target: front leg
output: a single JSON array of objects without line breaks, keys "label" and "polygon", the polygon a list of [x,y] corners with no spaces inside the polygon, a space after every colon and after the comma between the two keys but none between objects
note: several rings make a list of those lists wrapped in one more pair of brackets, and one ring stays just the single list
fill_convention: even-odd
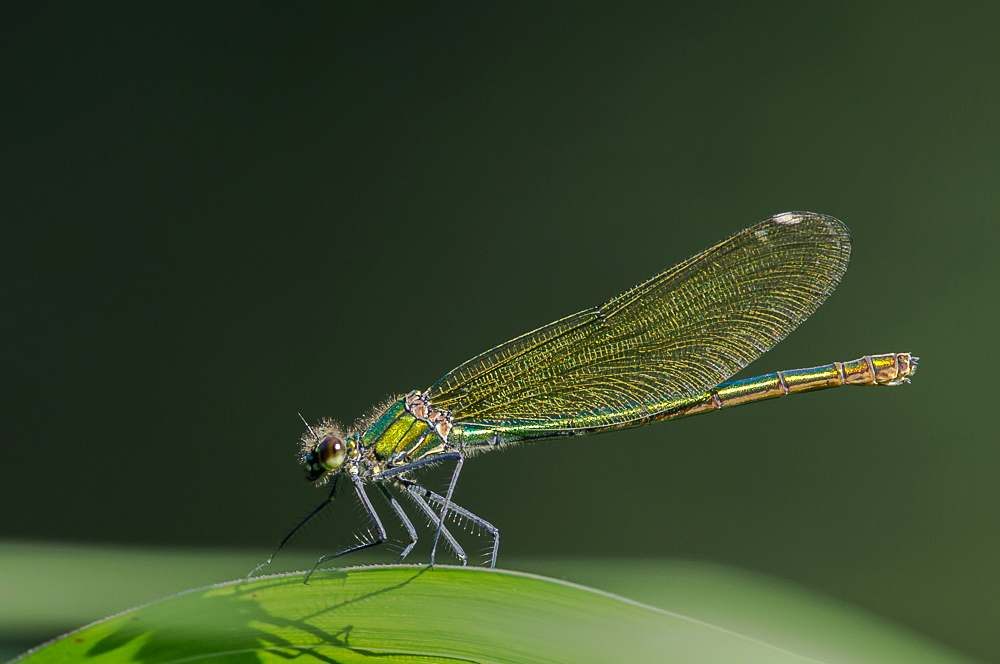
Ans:
[{"label": "front leg", "polygon": [[342,474],[338,474],[334,479],[330,493],[327,499],[310,513],[297,525],[288,533],[275,550],[266,561],[260,564],[246,576],[248,581],[254,574],[265,566],[270,564],[275,556],[294,535],[309,521],[330,504],[334,501]]},{"label": "front leg", "polygon": [[307,583],[309,578],[322,563],[353,552],[382,544],[388,539],[385,529],[364,490],[362,480],[356,475],[352,474],[351,479],[355,487],[356,492],[376,531],[376,537],[368,542],[363,541],[359,544],[336,553],[323,556],[318,560],[311,571],[306,576],[303,582]]}]

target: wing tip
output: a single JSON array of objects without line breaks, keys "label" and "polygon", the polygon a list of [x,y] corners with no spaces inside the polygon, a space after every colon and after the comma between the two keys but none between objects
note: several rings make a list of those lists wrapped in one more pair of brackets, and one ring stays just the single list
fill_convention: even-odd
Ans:
[{"label": "wing tip", "polygon": [[790,211],[774,214],[766,220],[778,225],[785,226],[798,225],[803,223],[820,225],[826,228],[828,234],[847,238],[850,241],[851,235],[849,228],[839,219],[829,215],[801,210],[803,211]]},{"label": "wing tip", "polygon": [[[771,224],[781,227],[800,226],[803,233],[811,233],[829,236],[840,255],[840,261],[844,264],[840,276],[845,272],[852,253],[852,237],[849,228],[840,220],[832,216],[808,211],[789,211],[773,215],[761,222],[766,225]],[[767,231],[763,229],[757,232],[759,237],[765,235]]]}]

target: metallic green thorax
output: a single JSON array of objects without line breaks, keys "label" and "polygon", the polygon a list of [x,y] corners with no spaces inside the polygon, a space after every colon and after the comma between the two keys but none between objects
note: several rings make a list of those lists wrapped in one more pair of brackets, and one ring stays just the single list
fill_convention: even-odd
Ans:
[{"label": "metallic green thorax", "polygon": [[360,443],[363,448],[374,452],[376,459],[388,467],[398,466],[432,456],[445,450],[451,425],[449,416],[443,411],[432,409],[420,393],[415,391],[392,403],[361,436]]}]

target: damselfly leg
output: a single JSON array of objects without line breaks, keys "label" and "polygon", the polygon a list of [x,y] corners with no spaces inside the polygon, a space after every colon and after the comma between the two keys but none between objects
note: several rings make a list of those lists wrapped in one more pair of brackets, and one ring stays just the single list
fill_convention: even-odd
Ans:
[{"label": "damselfly leg", "polygon": [[[431,508],[420,494],[425,490],[409,480],[397,477],[397,481],[402,487],[410,498],[426,516],[429,520],[429,524],[435,527],[439,525],[440,519],[439,515]],[[464,550],[455,539],[446,526],[441,525],[442,533],[448,543],[463,566],[467,565],[467,556]],[[417,491],[411,491],[409,487],[417,487]],[[453,513],[456,506],[452,505]]]},{"label": "damselfly leg", "polygon": [[[499,530],[492,524],[462,507],[452,502],[448,508],[450,512],[463,518],[481,528],[493,538],[490,560],[490,567],[494,569],[497,557],[499,544]],[[446,498],[410,480],[401,479],[400,482],[406,489],[411,498],[419,505],[424,504],[427,510],[432,510],[426,503],[425,498],[438,505],[444,505]],[[454,541],[447,528],[441,527],[450,544]],[[457,543],[451,545],[456,548]],[[461,557],[465,565],[465,559]]]},{"label": "damselfly leg", "polygon": [[334,479],[328,498],[311,512],[285,536],[271,555],[262,563],[257,565],[246,577],[248,581],[253,575],[264,567],[272,562],[274,557],[295,534],[308,522],[330,504],[334,501],[341,475],[337,475]]},{"label": "damselfly leg", "polygon": [[435,533],[430,556],[430,564],[434,566],[436,549],[447,512],[448,512],[455,486],[464,462],[462,455],[458,452],[442,453],[431,458],[418,461],[391,469],[382,473],[377,479],[386,479],[399,476],[409,471],[428,465],[446,461],[455,461],[456,463],[443,504]]},{"label": "damselfly leg", "polygon": [[307,584],[309,578],[322,563],[353,552],[383,544],[387,539],[386,531],[364,490],[362,480],[355,475],[351,475],[351,479],[355,487],[357,495],[376,530],[374,538],[368,541],[362,541],[358,544],[336,553],[320,557],[303,581]]},{"label": "damselfly leg", "polygon": [[409,544],[405,547],[396,560],[397,563],[401,562],[410,552],[417,543],[417,535],[414,527],[401,506],[383,482],[378,484],[380,490],[386,499],[390,504],[403,524],[409,536],[410,540]]}]

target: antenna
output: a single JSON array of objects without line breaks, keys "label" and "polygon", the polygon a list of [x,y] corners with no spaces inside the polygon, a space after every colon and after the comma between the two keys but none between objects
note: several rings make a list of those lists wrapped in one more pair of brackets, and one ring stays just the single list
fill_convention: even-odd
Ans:
[{"label": "antenna", "polygon": [[298,413],[300,418],[307,428],[310,433],[317,442],[319,442],[319,437],[313,429],[301,414],[302,413]]}]

